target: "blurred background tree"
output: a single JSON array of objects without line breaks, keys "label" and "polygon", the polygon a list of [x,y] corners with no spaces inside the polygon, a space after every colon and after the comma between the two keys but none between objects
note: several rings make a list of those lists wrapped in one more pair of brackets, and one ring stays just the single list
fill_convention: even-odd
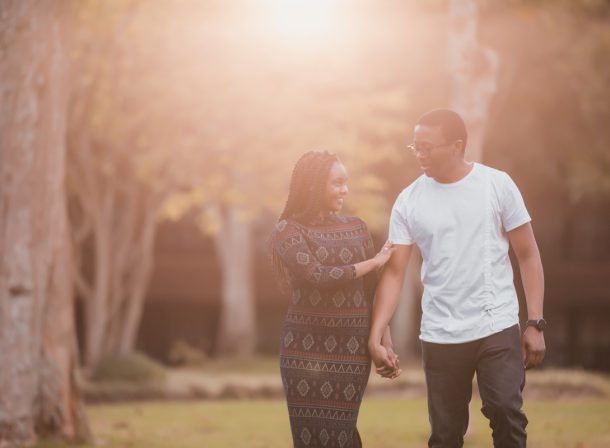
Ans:
[{"label": "blurred background tree", "polygon": [[56,2],[3,1],[0,11],[0,206],[2,213],[0,228],[0,447],[11,448],[33,443],[43,434],[82,442],[89,438],[89,431],[77,383],[78,363],[75,336],[73,293],[70,272],[69,230],[64,183],[68,102],[70,74],[69,57],[73,35],[73,17],[69,5],[61,5]]}]

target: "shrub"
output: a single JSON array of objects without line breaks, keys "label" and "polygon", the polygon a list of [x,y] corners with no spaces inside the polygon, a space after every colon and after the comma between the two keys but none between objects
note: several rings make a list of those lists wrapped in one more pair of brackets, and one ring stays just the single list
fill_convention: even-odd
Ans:
[{"label": "shrub", "polygon": [[127,355],[110,356],[103,359],[96,368],[92,376],[92,381],[114,381],[151,383],[164,381],[166,377],[166,372],[163,366],[156,361],[141,353],[135,353]]},{"label": "shrub", "polygon": [[204,365],[208,358],[204,351],[180,339],[173,344],[169,354],[169,361],[171,365],[180,366],[194,366],[198,367]]}]

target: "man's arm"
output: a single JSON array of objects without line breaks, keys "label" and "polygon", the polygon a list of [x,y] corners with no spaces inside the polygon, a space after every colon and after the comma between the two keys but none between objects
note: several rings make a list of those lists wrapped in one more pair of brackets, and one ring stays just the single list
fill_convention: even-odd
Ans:
[{"label": "man's arm", "polygon": [[[527,223],[508,232],[509,241],[517,257],[526,299],[528,320],[541,319],[543,315],[544,281],[543,269],[539,252],[531,224]],[[526,327],[522,339],[523,358],[526,368],[537,366],[543,361],[546,349],[543,332],[533,327]]]},{"label": "man's arm", "polygon": [[405,272],[411,253],[412,245],[395,245],[393,255],[385,266],[378,284],[373,308],[371,329],[368,343],[371,356],[377,367],[380,374],[386,373],[390,369],[393,371],[398,369],[394,358],[390,355],[387,350],[382,344],[382,338],[387,330],[389,323],[398,304],[403,284]]}]

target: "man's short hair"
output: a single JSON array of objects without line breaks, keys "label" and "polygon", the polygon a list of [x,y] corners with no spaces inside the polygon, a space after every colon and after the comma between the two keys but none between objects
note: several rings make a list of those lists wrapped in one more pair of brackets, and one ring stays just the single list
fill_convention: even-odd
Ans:
[{"label": "man's short hair", "polygon": [[448,142],[453,142],[457,140],[462,140],[464,143],[464,147],[466,147],[467,137],[466,127],[464,121],[460,115],[454,111],[447,109],[436,109],[426,113],[419,118],[416,125],[430,126],[434,127],[439,126],[444,137]]}]

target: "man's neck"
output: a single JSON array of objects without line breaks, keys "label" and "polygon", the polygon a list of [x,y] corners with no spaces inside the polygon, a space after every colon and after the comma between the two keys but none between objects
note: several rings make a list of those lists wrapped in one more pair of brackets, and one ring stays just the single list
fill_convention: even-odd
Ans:
[{"label": "man's neck", "polygon": [[463,159],[458,162],[450,167],[447,171],[433,178],[438,182],[447,184],[458,182],[469,174],[474,165],[472,162],[468,162]]}]

